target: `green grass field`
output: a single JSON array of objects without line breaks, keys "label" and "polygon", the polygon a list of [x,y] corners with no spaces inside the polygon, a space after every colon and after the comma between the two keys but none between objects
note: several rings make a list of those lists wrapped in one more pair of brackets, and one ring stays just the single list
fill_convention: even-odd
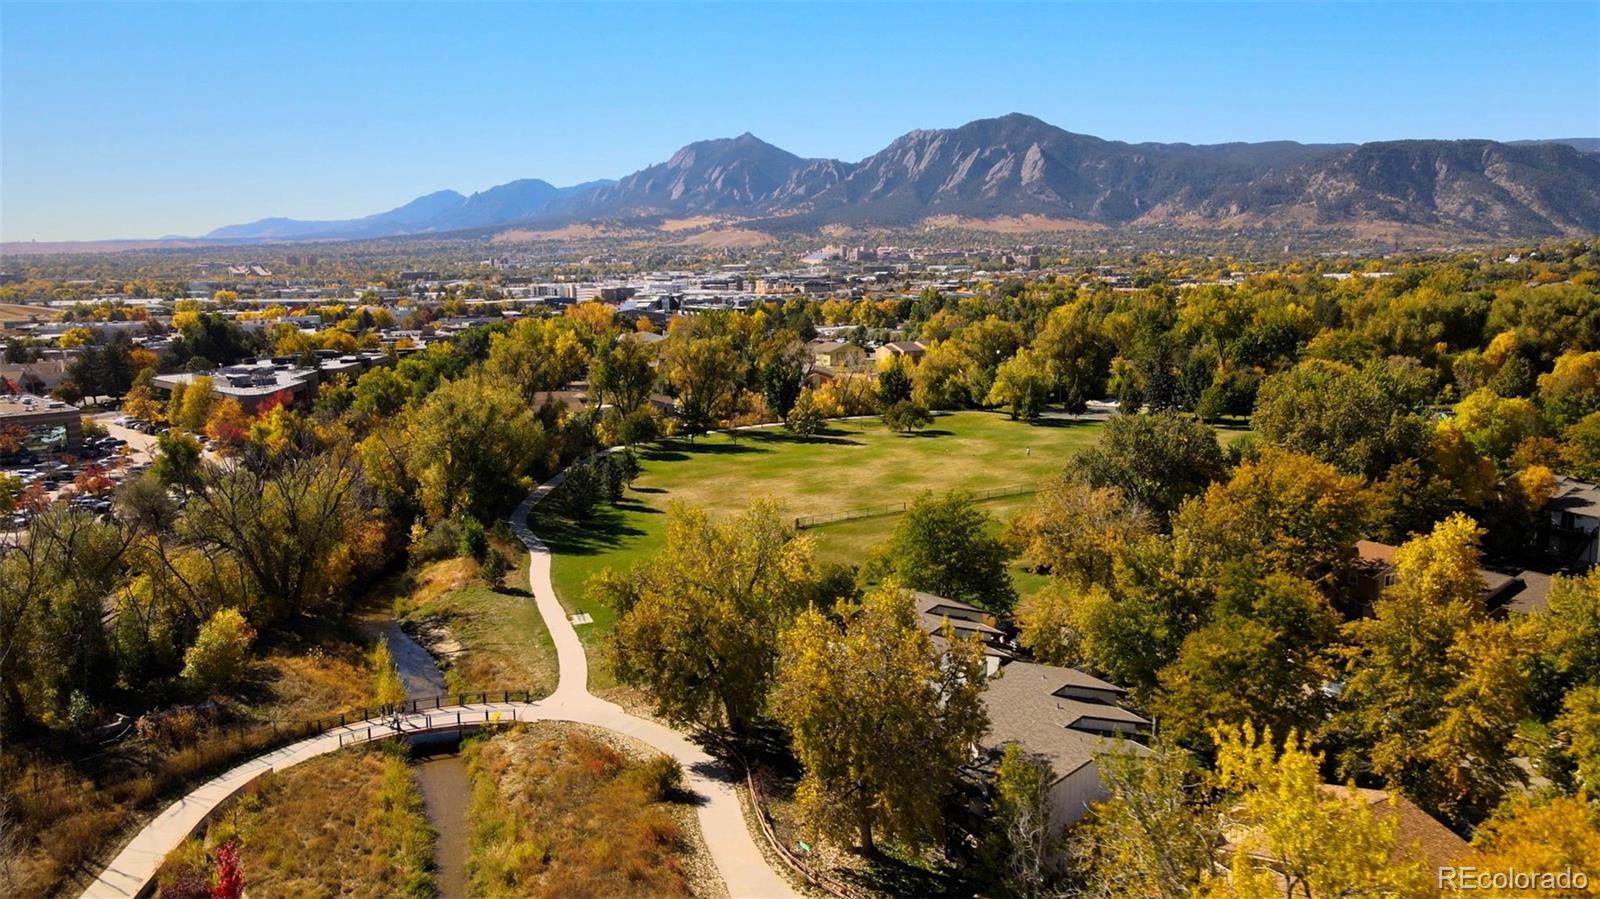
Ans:
[{"label": "green grass field", "polygon": [[[779,499],[786,515],[800,516],[865,508],[911,499],[924,491],[973,490],[1034,483],[1061,470],[1075,451],[1094,442],[1102,426],[1099,422],[1019,423],[999,413],[962,412],[939,416],[927,431],[908,436],[891,432],[876,420],[839,422],[824,435],[806,441],[776,429],[669,443],[641,451],[641,474],[627,500],[617,508],[602,508],[594,521],[580,525],[550,513],[536,514],[532,526],[554,553],[553,580],[558,595],[570,610],[591,613],[595,624],[579,626],[579,634],[591,644],[609,630],[615,617],[610,607],[588,601],[582,588],[591,575],[607,567],[624,568],[657,552],[663,545],[667,505],[677,500],[722,514],[737,513],[759,497]],[[821,559],[855,564],[893,529],[898,516],[886,515],[812,528]],[[982,504],[1001,523],[1029,500],[1027,495],[997,498]],[[602,689],[614,684],[600,652],[591,657],[591,688]],[[1036,588],[1040,579],[1016,570],[1020,594]]]}]

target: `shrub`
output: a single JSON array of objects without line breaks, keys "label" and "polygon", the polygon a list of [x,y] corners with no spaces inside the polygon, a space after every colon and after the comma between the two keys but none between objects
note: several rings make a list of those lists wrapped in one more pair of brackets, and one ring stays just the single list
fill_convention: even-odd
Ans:
[{"label": "shrub", "polygon": [[486,555],[481,568],[482,577],[491,585],[497,588],[503,586],[505,578],[509,570],[509,566],[503,554],[497,550],[491,549]]},{"label": "shrub", "polygon": [[683,780],[683,772],[681,764],[674,758],[665,755],[656,757],[632,770],[632,776],[647,802],[658,802],[665,801],[677,795],[682,788]]},{"label": "shrub", "polygon": [[457,550],[457,556],[483,560],[488,545],[486,532],[481,522],[471,516],[463,516],[458,527]]},{"label": "shrub", "polygon": [[255,632],[236,608],[217,611],[202,627],[195,643],[185,651],[182,677],[209,690],[214,690],[234,683],[242,674],[250,645],[255,636]]}]

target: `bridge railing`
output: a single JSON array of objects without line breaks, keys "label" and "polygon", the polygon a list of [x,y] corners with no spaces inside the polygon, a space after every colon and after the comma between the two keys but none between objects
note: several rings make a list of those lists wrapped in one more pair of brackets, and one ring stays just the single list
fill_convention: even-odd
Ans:
[{"label": "bridge railing", "polygon": [[262,719],[213,722],[196,729],[191,738],[169,744],[149,737],[133,737],[70,761],[45,764],[26,764],[0,787],[19,801],[49,807],[96,795],[139,805],[226,770],[240,761],[343,726],[448,707],[537,701],[531,689],[511,689],[447,693],[408,699],[399,703],[366,705],[311,719]]}]

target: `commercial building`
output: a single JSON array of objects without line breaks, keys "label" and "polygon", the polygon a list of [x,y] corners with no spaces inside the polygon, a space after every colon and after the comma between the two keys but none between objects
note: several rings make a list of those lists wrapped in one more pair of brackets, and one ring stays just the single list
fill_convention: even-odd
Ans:
[{"label": "commercial building", "polygon": [[0,430],[20,429],[26,434],[21,438],[24,445],[35,450],[77,450],[83,443],[81,412],[76,406],[54,399],[26,394],[18,395],[0,394]]}]

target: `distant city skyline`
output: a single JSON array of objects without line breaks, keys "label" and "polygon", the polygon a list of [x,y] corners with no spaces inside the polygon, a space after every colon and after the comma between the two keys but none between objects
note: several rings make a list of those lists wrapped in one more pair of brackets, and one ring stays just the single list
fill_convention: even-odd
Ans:
[{"label": "distant city skyline", "polygon": [[541,178],[558,186],[623,175],[664,159],[687,142],[748,132],[793,153],[856,161],[906,132],[1021,111],[1073,131],[1115,140],[1208,143],[1239,141],[1359,142],[1405,138],[1537,139],[1600,136],[1600,4],[998,4],[408,5],[85,5],[6,2],[0,10],[0,240],[81,240],[201,234],[222,225],[268,217],[347,218],[382,211],[434,190],[478,191],[517,178]]}]

